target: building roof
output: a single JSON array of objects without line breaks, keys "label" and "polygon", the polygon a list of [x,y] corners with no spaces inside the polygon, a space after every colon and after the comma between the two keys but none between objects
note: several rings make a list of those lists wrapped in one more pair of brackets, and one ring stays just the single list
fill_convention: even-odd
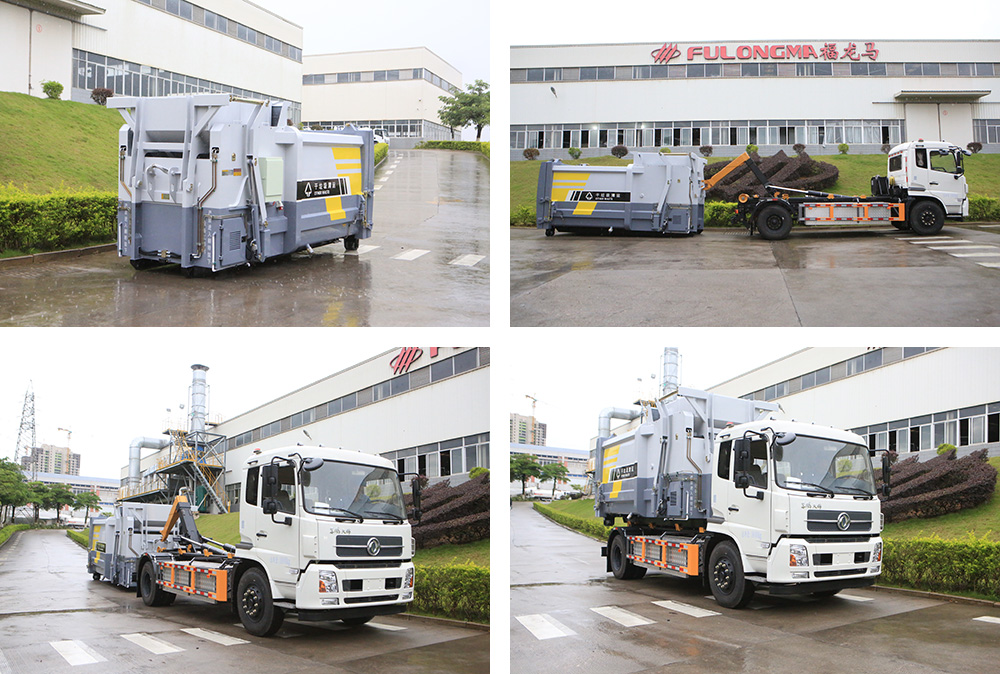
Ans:
[{"label": "building roof", "polygon": [[120,479],[116,479],[52,473],[36,472],[37,481],[72,482],[84,483],[115,488],[120,487]]},{"label": "building roof", "polygon": [[573,449],[544,446],[515,443],[510,443],[510,451],[516,453],[562,455],[571,458],[587,460],[590,456],[589,451]]}]

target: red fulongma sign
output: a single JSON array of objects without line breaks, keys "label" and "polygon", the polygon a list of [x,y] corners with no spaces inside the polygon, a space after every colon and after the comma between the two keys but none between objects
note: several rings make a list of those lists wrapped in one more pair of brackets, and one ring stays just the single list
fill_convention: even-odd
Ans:
[{"label": "red fulongma sign", "polygon": [[[691,46],[687,48],[687,60],[690,61],[699,56],[708,61],[721,60],[757,60],[761,59],[776,60],[824,60],[831,61],[847,59],[853,61],[860,61],[862,57],[873,61],[877,60],[879,52],[874,42],[865,42],[863,51],[855,42],[851,42],[842,48],[838,48],[838,43],[825,43],[818,49],[812,45],[738,45],[731,53],[728,46]],[[666,63],[682,55],[676,43],[665,43],[662,47],[652,51],[651,55],[655,63]]]}]

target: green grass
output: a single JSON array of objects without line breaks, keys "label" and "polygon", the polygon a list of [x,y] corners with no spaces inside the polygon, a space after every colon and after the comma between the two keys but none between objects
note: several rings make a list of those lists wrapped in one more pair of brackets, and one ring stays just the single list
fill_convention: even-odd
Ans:
[{"label": "green grass", "polygon": [[[886,175],[886,155],[850,155],[815,155],[814,159],[836,165],[840,172],[839,180],[827,191],[849,195],[870,195],[870,178],[875,175]],[[996,198],[1000,195],[1000,154],[978,154],[965,158],[966,176],[971,196],[984,196]],[[510,207],[512,213],[518,206],[527,206],[534,210],[539,167],[540,161],[510,161]],[[608,156],[576,160],[563,159],[566,164],[585,164],[603,166],[622,166],[632,163],[632,154],[623,159]],[[708,162],[729,161],[730,157],[709,157]]]},{"label": "green grass", "polygon": [[94,105],[38,98],[18,93],[0,93],[0,185],[9,183],[28,192],[39,194],[47,194],[54,191],[76,191],[85,190],[116,191],[118,164],[118,130],[124,122],[118,112]]},{"label": "green grass", "polygon": [[[978,507],[927,519],[912,519],[897,523],[887,524],[883,532],[883,538],[906,539],[935,537],[947,540],[959,540],[964,538],[973,537],[1000,542],[1000,496],[996,491],[988,502]],[[1000,456],[989,459],[990,464],[1000,471]]]},{"label": "green grass", "polygon": [[226,514],[214,515],[200,515],[196,520],[199,533],[205,537],[213,539],[219,542],[234,545],[240,542],[239,527],[239,512],[231,512]]}]

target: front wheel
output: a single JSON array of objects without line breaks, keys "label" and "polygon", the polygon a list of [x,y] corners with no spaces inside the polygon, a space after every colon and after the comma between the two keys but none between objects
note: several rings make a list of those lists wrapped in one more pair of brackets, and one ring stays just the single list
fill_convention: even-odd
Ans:
[{"label": "front wheel", "polygon": [[787,237],[793,225],[791,213],[784,207],[776,204],[772,204],[762,209],[757,218],[757,228],[762,238],[766,240],[780,240]]},{"label": "front wheel", "polygon": [[910,211],[909,224],[911,229],[918,235],[933,235],[938,233],[943,228],[944,220],[944,212],[940,205],[933,201],[923,200],[916,203]]},{"label": "front wheel", "polygon": [[752,582],[746,580],[739,551],[732,542],[725,541],[718,544],[713,550],[710,556],[709,567],[709,584],[716,601],[722,606],[728,608],[743,608],[752,600],[755,590]]},{"label": "front wheel", "polygon": [[282,609],[274,605],[267,577],[260,568],[251,568],[241,576],[238,586],[237,597],[239,617],[246,630],[252,635],[265,637],[273,635],[281,627],[284,617],[284,613]]},{"label": "front wheel", "polygon": [[647,569],[633,564],[627,557],[628,551],[626,538],[622,535],[616,535],[612,541],[608,553],[612,572],[615,577],[621,580],[626,580],[641,579],[645,574]]}]

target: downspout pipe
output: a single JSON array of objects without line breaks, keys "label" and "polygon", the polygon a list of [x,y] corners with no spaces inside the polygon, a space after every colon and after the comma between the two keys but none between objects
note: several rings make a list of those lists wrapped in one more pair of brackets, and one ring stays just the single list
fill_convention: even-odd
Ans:
[{"label": "downspout pipe", "polygon": [[141,474],[140,466],[141,450],[145,448],[160,450],[172,444],[170,438],[153,438],[141,436],[133,439],[130,445],[129,454],[129,468],[128,483],[129,487],[135,487],[139,485]]}]

